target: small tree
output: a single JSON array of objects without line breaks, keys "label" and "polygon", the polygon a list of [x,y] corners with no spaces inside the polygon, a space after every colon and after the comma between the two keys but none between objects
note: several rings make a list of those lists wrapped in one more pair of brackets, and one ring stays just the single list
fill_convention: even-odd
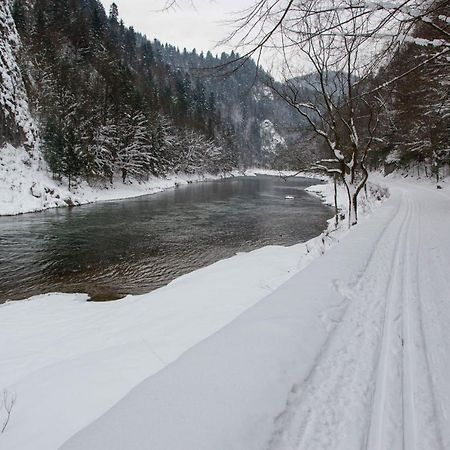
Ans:
[{"label": "small tree", "polygon": [[63,162],[62,169],[63,175],[67,176],[68,182],[68,187],[70,191],[73,186],[73,181],[80,175],[81,171],[83,165],[81,159],[80,144],[78,139],[73,130],[69,130],[65,137],[65,141],[63,157]]},{"label": "small tree", "polygon": [[[283,84],[272,83],[272,87],[279,96],[289,103],[310,126],[314,132],[323,142],[328,149],[329,157],[318,161],[315,167],[325,171],[333,176],[338,175],[347,192],[349,226],[358,221],[358,196],[365,186],[368,178],[366,163],[367,155],[371,147],[379,121],[378,116],[383,102],[380,95],[370,95],[371,86],[370,81],[374,63],[362,55],[362,50],[370,33],[371,24],[365,16],[361,17],[358,9],[343,8],[343,2],[338,0],[332,3],[334,8],[319,7],[303,17],[301,24],[297,24],[294,35],[287,31],[282,36],[289,41],[288,47],[303,55],[303,59],[313,68],[312,73],[302,77],[295,76],[295,72],[286,55],[285,79]],[[312,9],[316,3],[304,1],[304,5]],[[297,34],[304,38],[297,39]]]}]

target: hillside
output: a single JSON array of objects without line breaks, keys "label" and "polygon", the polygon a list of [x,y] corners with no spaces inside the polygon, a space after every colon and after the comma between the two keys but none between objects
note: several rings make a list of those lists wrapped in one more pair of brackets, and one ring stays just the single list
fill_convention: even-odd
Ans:
[{"label": "hillside", "polygon": [[108,15],[97,0],[74,0],[67,2],[52,0],[15,0],[12,5],[13,16],[23,44],[19,60],[33,115],[38,120],[44,155],[55,175],[70,178],[110,177],[117,172],[129,176],[163,175],[169,171],[192,172],[215,172],[243,165],[272,165],[275,155],[266,150],[272,146],[261,131],[261,124],[269,120],[280,134],[289,125],[294,125],[295,118],[284,103],[274,97],[261,80],[269,77],[250,60],[238,71],[228,76],[219,75],[211,68],[232,63],[237,55],[224,53],[219,57],[180,50],[156,40],[151,41],[121,21],[117,7],[113,5]]},{"label": "hillside", "polygon": [[285,102],[275,96],[266,85],[270,77],[250,59],[237,71],[233,71],[236,55],[188,52],[146,37],[123,23],[114,4],[108,14],[98,0],[12,0],[2,4],[0,39],[2,60],[1,73],[0,143],[4,148],[0,155],[0,188],[2,192],[0,214],[32,211],[53,206],[69,205],[104,197],[102,193],[86,194],[86,189],[117,191],[117,185],[140,184],[136,191],[153,190],[154,178],[183,174],[200,178],[207,174],[219,175],[240,168],[260,166],[282,169],[304,166],[305,160],[312,161],[315,157],[305,151],[309,144],[299,148],[298,143],[305,140],[304,126]]},{"label": "hillside", "polygon": [[35,126],[30,116],[27,93],[24,84],[21,72],[17,62],[17,58],[20,50],[20,40],[8,2],[1,2],[0,7],[0,118],[0,147],[7,143],[18,145],[25,144],[29,150],[33,150],[35,146],[36,133]]}]

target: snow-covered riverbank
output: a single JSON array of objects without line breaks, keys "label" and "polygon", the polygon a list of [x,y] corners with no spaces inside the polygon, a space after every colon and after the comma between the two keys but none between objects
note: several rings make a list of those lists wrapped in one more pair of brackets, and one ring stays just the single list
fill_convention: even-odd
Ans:
[{"label": "snow-covered riverbank", "polygon": [[[118,178],[112,186],[107,183],[89,184],[83,181],[70,191],[66,182],[56,182],[50,175],[43,161],[34,159],[22,148],[15,148],[8,145],[0,149],[0,216],[20,214],[40,211],[51,208],[73,206],[102,201],[124,199],[161,192],[184,184],[215,180],[236,176],[251,176],[256,174],[279,175],[292,175],[296,173],[287,171],[282,173],[278,171],[262,169],[249,169],[244,172],[236,171],[218,175],[208,174],[172,174],[163,178],[151,177],[146,181],[129,180],[124,184]],[[315,175],[306,174],[311,177]]]},{"label": "snow-covered riverbank", "polygon": [[101,201],[124,199],[161,192],[188,183],[219,179],[236,174],[214,175],[209,174],[195,175],[171,175],[164,178],[151,177],[146,181],[140,181],[132,180],[124,184],[121,180],[116,180],[114,184],[100,183],[96,185],[90,185],[85,182],[80,183],[69,191],[67,182],[61,183],[52,179],[43,162],[32,159],[22,148],[16,149],[11,146],[7,146],[0,151],[0,215],[12,215],[40,211],[51,208],[73,206]]}]

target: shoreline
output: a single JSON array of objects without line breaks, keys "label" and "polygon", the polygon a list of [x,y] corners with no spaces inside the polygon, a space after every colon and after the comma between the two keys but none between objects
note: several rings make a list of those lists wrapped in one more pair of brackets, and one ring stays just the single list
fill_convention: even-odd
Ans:
[{"label": "shoreline", "polygon": [[318,179],[325,179],[315,174],[253,168],[242,171],[236,169],[230,172],[217,174],[170,174],[165,177],[149,177],[148,181],[140,181],[133,178],[124,184],[118,178],[112,186],[102,183],[89,185],[86,181],[80,183],[76,189],[69,191],[68,186],[64,183],[52,179],[48,171],[42,167],[42,161],[27,160],[23,150],[10,147],[6,147],[0,157],[0,217],[9,217],[40,212],[50,209],[65,207],[73,207],[100,202],[121,200],[159,193],[187,184],[205,182],[244,176],[268,175],[275,176],[301,176]]}]

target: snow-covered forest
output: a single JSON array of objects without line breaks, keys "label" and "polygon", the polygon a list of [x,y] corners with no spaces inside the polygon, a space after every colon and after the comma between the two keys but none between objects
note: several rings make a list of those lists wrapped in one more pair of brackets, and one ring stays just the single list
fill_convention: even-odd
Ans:
[{"label": "snow-covered forest", "polygon": [[[11,5],[11,12],[22,44],[8,60],[14,59],[22,72],[20,82],[25,84],[30,110],[39,129],[41,151],[55,177],[64,177],[68,180],[102,178],[113,181],[113,174],[120,173],[124,181],[129,177],[161,176],[171,172],[191,173],[228,171],[240,165],[256,165],[263,162],[271,163],[270,142],[265,142],[260,130],[263,120],[281,125],[289,114],[287,106],[268,95],[261,82],[255,84],[256,64],[249,60],[241,70],[230,77],[208,75],[207,69],[235,60],[235,54],[214,56],[210,53],[187,52],[155,40],[151,41],[121,21],[117,6],[113,4],[108,14],[97,0],[64,2],[15,0]],[[17,34],[6,27],[3,33],[7,41],[9,33],[19,47]],[[4,15],[9,5],[4,5]],[[10,143],[20,143],[20,138]]]}]

